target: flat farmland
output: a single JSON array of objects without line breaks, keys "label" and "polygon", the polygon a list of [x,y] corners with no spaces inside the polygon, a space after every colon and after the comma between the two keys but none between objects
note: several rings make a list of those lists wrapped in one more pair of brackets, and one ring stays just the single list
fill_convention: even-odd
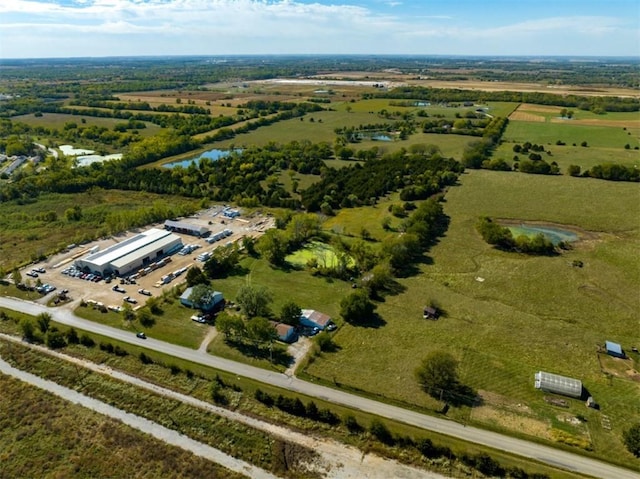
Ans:
[{"label": "flat farmland", "polygon": [[632,148],[640,145],[638,138],[622,128],[616,128],[605,126],[575,124],[570,120],[566,120],[560,123],[533,122],[527,121],[510,121],[504,134],[503,141],[521,143],[528,142],[546,145],[555,145],[558,140],[570,145],[574,144],[579,145],[585,140],[589,147],[623,148],[628,142]]},{"label": "flat farmland", "polygon": [[[105,127],[111,130],[117,124],[122,123],[126,123],[126,120],[113,118],[107,118],[86,116],[54,113],[43,113],[41,117],[37,117],[32,114],[13,117],[12,120],[30,125],[36,127],[40,126],[53,129],[62,129],[66,123],[75,123],[79,126],[94,126]],[[162,129],[158,126],[149,122],[145,122],[146,128],[141,130],[137,130],[141,136],[146,137],[155,135]]]}]

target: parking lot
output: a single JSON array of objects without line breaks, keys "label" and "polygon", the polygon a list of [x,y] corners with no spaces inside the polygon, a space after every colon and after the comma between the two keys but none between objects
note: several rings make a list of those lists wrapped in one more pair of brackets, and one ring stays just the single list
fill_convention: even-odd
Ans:
[{"label": "parking lot", "polygon": [[[185,272],[192,265],[202,266],[209,253],[216,249],[240,241],[244,236],[258,237],[274,225],[273,218],[261,215],[257,215],[247,218],[240,217],[230,218],[222,216],[222,207],[215,207],[200,212],[193,216],[181,219],[182,221],[205,226],[211,230],[210,239],[217,233],[228,230],[224,237],[214,242],[210,242],[205,238],[176,233],[182,240],[184,246],[191,246],[189,254],[172,254],[161,266],[145,275],[135,277],[134,282],[117,278],[110,280],[79,271],[73,266],[74,260],[87,255],[90,251],[101,250],[125,240],[144,230],[151,228],[163,229],[163,223],[154,224],[116,236],[77,246],[72,245],[64,252],[51,257],[45,262],[29,266],[21,271],[24,280],[29,279],[33,285],[38,279],[44,284],[48,284],[60,290],[69,290],[68,295],[72,300],[81,299],[88,302],[101,303],[114,309],[122,306],[126,299],[134,309],[143,305],[150,296],[160,295],[163,289],[169,289],[185,281]],[[175,277],[170,281],[163,284],[162,277]]]}]

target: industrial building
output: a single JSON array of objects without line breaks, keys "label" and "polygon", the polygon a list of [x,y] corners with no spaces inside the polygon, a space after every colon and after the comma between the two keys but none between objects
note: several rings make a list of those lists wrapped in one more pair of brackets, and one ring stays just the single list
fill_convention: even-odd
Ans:
[{"label": "industrial building", "polygon": [[109,247],[102,251],[91,252],[86,256],[75,261],[75,265],[80,270],[106,276],[114,274],[120,276],[126,275],[148,265],[157,260],[182,248],[182,239],[171,232],[153,228],[148,230],[115,245]]},{"label": "industrial building", "polygon": [[167,230],[177,232],[183,234],[187,234],[199,237],[204,237],[210,234],[210,230],[206,227],[189,223],[182,221],[166,220],[163,227]]},{"label": "industrial building", "polygon": [[582,384],[580,380],[570,378],[550,373],[540,371],[535,374],[535,388],[546,392],[550,392],[575,398],[580,398],[582,395]]}]

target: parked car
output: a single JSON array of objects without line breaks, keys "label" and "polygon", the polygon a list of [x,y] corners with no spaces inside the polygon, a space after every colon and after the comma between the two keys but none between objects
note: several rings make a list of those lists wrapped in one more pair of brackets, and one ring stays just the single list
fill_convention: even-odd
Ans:
[{"label": "parked car", "polygon": [[139,332],[135,335],[139,338],[142,339],[146,339],[146,334],[143,332]]},{"label": "parked car", "polygon": [[46,270],[44,268],[40,267],[38,268],[34,268],[33,272],[34,271],[38,273],[46,273]]},{"label": "parked car", "polygon": [[139,293],[146,296],[152,296],[152,293],[150,291],[143,289],[138,289],[138,293]]},{"label": "parked car", "polygon": [[333,331],[337,329],[337,325],[333,323],[329,323],[326,327],[327,330],[329,331]]},{"label": "parked car", "polygon": [[125,301],[132,304],[137,304],[137,300],[136,299],[129,296],[125,296],[127,297],[124,297],[124,301]]},{"label": "parked car", "polygon": [[112,290],[116,292],[125,293],[126,291],[124,289],[117,285],[114,285],[112,288]]},{"label": "parked car", "polygon": [[24,273],[28,276],[34,278],[38,278],[38,274],[34,271],[29,271],[31,272]]}]

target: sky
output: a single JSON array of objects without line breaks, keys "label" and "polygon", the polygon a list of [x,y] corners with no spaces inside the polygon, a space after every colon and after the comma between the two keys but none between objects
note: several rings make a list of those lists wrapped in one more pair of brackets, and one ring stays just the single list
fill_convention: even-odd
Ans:
[{"label": "sky", "polygon": [[0,0],[0,58],[32,58],[134,56],[274,54],[360,54],[552,56],[625,56],[640,57],[640,0],[194,0]]}]

